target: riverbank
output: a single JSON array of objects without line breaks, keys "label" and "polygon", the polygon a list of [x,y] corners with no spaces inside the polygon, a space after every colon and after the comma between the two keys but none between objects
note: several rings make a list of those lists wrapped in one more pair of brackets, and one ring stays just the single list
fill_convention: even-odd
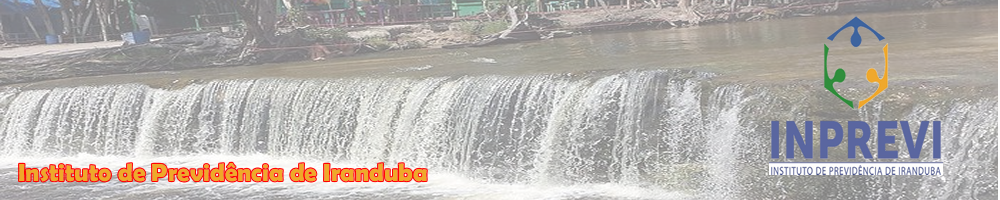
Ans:
[{"label": "riverbank", "polygon": [[[842,12],[847,12],[844,5],[834,4],[825,4],[806,7],[789,7],[769,8],[761,5],[733,10],[726,7],[700,7],[689,13],[677,7],[649,8],[633,8],[587,9],[568,12],[531,14],[518,26],[511,30],[510,20],[497,19],[476,21],[472,20],[343,29],[310,27],[279,30],[279,41],[284,43],[285,47],[248,49],[242,46],[240,32],[209,32],[169,37],[150,44],[121,47],[117,46],[90,49],[54,48],[60,46],[21,47],[0,51],[24,53],[31,48],[51,49],[34,55],[0,55],[0,81],[0,85],[85,76],[232,66],[307,60],[306,48],[314,38],[323,38],[334,57],[394,50],[429,48],[459,48],[481,46],[509,42],[518,42],[569,36],[579,34],[636,29],[658,29],[683,27],[701,24],[761,20]],[[509,34],[498,40],[488,40],[509,29]],[[243,59],[248,53],[253,55],[250,59]]]},{"label": "riverbank", "polygon": [[67,43],[48,45],[34,45],[18,47],[6,48],[0,49],[0,59],[9,59],[32,56],[56,55],[74,52],[75,51],[84,51],[96,49],[100,49],[117,47],[122,45],[122,41],[106,41],[102,42],[80,43]]},{"label": "riverbank", "polygon": [[[259,198],[528,199],[819,199],[834,196],[847,199],[900,198],[997,199],[997,7],[980,6],[911,11],[836,15],[646,31],[617,31],[478,48],[430,48],[362,54],[318,62],[306,61],[227,67],[79,77],[0,86],[0,125],[4,131],[0,155],[0,193],[12,199],[73,198]],[[935,121],[925,129],[940,127],[940,138],[926,136],[922,158],[944,162],[942,176],[767,176],[768,162],[795,162],[803,159],[770,159],[769,120],[808,121],[821,119],[841,122],[856,121],[869,122],[908,120],[917,133],[921,121]],[[428,183],[215,183],[45,183],[15,182],[19,162],[34,167],[55,163],[116,167],[128,162],[148,169],[148,163],[163,163],[172,167],[197,166],[231,161],[240,166],[294,167],[301,162],[316,169],[329,162],[333,168],[374,167],[376,162],[399,162],[433,171]],[[829,44],[831,67],[845,70],[845,81],[835,83],[840,96],[853,101],[868,98],[879,86],[865,80],[869,67],[890,79],[890,86],[862,108],[847,106],[824,87],[823,53]],[[868,30],[862,30],[863,45],[851,47],[848,29],[831,42],[825,37],[856,16],[887,38],[878,42]],[[829,149],[829,162],[874,162],[880,159],[849,159],[847,144]],[[888,130],[896,141],[889,148],[906,145],[903,131]],[[933,141],[940,141],[941,159],[931,159]],[[889,43],[889,70],[883,69],[885,43]],[[906,149],[900,149],[901,162],[911,162]],[[877,143],[860,147],[878,151]],[[157,43],[175,45],[183,41],[176,40]]]}]

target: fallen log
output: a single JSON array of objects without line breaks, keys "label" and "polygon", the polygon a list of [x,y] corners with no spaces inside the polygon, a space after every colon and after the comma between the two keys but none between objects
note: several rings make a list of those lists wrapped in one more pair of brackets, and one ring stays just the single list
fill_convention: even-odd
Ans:
[{"label": "fallen log", "polygon": [[556,20],[551,20],[540,14],[530,14],[525,11],[522,17],[518,15],[518,7],[507,6],[507,11],[508,18],[511,22],[505,30],[489,35],[482,37],[478,42],[442,46],[442,48],[451,49],[470,47],[479,47],[500,44],[514,43],[525,41],[540,40],[573,36],[574,32],[561,30],[557,30],[561,27]]}]

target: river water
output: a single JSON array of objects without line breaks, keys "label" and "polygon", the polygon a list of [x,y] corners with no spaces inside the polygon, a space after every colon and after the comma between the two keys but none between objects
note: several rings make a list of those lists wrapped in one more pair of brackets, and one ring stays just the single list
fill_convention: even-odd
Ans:
[{"label": "river water", "polygon": [[[825,38],[856,15],[829,16],[713,25],[676,29],[598,34],[485,48],[413,50],[359,56],[327,61],[75,78],[0,87],[0,199],[40,198],[225,198],[468,199],[828,199],[997,199],[997,8],[960,8],[864,14],[858,16],[887,39],[880,41],[863,29],[861,47],[849,47],[850,28],[831,41]],[[942,159],[863,160],[859,161],[944,162],[943,176],[766,176],[768,162],[800,161],[770,158],[770,121],[942,121]],[[405,162],[410,167],[429,168],[428,183],[289,183],[242,183],[18,183],[16,168],[21,161],[34,168],[52,163],[95,164],[115,171],[129,161],[148,168],[149,163],[162,162],[171,167],[193,167],[231,161],[242,167],[259,167],[263,162],[289,170],[299,162],[318,168],[326,161],[335,167],[372,168],[378,162]],[[856,101],[865,98],[878,87],[864,79],[866,69],[884,67],[881,47],[888,43],[891,77],[888,89],[859,110],[847,106],[823,88],[823,44],[830,46],[830,68],[844,68],[847,79],[836,86],[842,96]],[[888,148],[906,151],[899,140]],[[835,154],[831,161],[847,161],[844,154]]]}]

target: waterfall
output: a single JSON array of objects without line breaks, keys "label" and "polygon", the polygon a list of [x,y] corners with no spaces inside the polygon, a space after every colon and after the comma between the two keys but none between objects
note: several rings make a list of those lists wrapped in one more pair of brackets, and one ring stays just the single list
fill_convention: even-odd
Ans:
[{"label": "waterfall", "polygon": [[[942,155],[943,161],[946,166],[944,176],[930,177],[923,177],[922,183],[919,188],[920,196],[928,198],[957,199],[991,198],[997,196],[997,184],[996,180],[997,162],[997,107],[998,102],[995,98],[990,100],[961,101],[930,113],[938,115],[933,117],[944,119],[942,130],[947,130],[949,134],[942,135]],[[931,145],[926,140],[924,146]],[[925,156],[921,156],[926,160],[930,160]]]},{"label": "waterfall", "polygon": [[64,156],[78,154],[141,156],[167,156],[209,154],[236,155],[259,153],[278,156],[307,157],[365,162],[404,161],[429,167],[463,171],[471,175],[510,181],[599,182],[636,182],[649,173],[644,167],[655,168],[665,156],[675,162],[696,162],[697,146],[679,140],[698,136],[681,136],[683,131],[701,130],[700,81],[709,74],[671,71],[631,71],[606,76],[578,77],[571,75],[437,77],[421,79],[399,78],[366,78],[295,80],[289,79],[223,80],[191,85],[173,90],[159,89],[137,84],[14,91],[4,93],[9,102],[4,105],[5,120],[0,123],[4,131],[2,156]]},{"label": "waterfall", "polygon": [[737,152],[741,150],[741,141],[745,140],[743,135],[753,129],[744,126],[740,120],[748,116],[742,116],[744,107],[747,102],[753,99],[744,97],[742,88],[734,87],[718,87],[709,101],[709,116],[705,119],[709,129],[704,135],[708,153],[707,163],[712,163],[706,166],[709,177],[704,192],[714,199],[733,199],[739,197],[739,186],[735,174],[739,163]]},{"label": "waterfall", "polygon": [[[743,84],[712,81],[714,74],[679,70],[636,70],[619,72],[592,72],[580,74],[548,74],[513,76],[489,75],[446,77],[366,77],[331,79],[294,79],[276,78],[219,80],[166,89],[139,84],[32,89],[11,87],[0,89],[0,157],[63,157],[83,154],[97,156],[156,157],[207,155],[239,156],[256,155],[365,163],[402,162],[439,171],[453,172],[472,179],[498,183],[552,185],[611,184],[701,193],[698,197],[724,199],[794,197],[802,195],[774,189],[771,183],[802,184],[820,188],[807,178],[763,177],[768,156],[768,122],[774,120],[821,120],[827,105],[820,89],[804,87],[760,87]],[[889,102],[872,101],[879,110],[866,110],[848,118],[862,117],[866,120],[942,120],[944,125],[945,177],[912,178],[823,177],[827,180],[863,181],[878,186],[870,192],[921,190],[921,197],[962,198],[996,195],[996,96],[900,105]],[[852,187],[834,186],[827,190],[844,190]],[[993,187],[992,193],[975,189]]]}]

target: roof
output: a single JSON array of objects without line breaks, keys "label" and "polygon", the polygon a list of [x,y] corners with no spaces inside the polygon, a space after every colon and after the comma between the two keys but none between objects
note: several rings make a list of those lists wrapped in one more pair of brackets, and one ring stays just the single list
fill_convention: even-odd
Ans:
[{"label": "roof", "polygon": [[[35,4],[34,0],[4,0],[0,0],[0,10],[4,11],[8,11],[15,12],[19,10],[23,12],[24,11],[28,11],[34,9]],[[58,0],[41,0],[42,4],[51,9],[57,9],[61,7]],[[15,2],[18,1],[20,4],[20,9]]]}]

